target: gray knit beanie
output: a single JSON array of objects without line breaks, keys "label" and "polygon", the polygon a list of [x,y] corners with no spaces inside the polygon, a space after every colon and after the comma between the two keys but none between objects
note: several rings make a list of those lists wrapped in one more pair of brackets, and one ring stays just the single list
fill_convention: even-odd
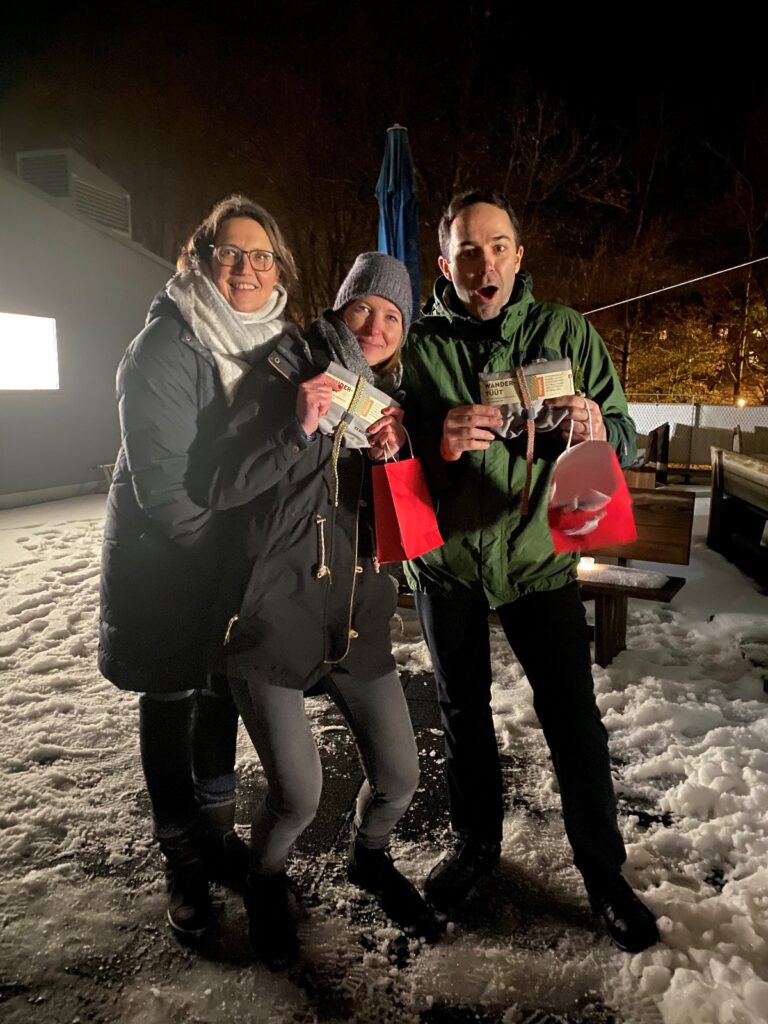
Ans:
[{"label": "gray knit beanie", "polygon": [[334,312],[340,312],[347,304],[363,295],[376,295],[387,299],[400,309],[403,319],[403,337],[407,335],[412,317],[412,287],[410,277],[404,264],[392,256],[376,252],[358,254],[352,267],[339,288],[333,307]]}]

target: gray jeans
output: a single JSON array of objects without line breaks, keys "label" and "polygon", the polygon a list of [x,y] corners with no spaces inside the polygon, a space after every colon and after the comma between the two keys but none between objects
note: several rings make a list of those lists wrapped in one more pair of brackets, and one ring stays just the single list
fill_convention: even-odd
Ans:
[{"label": "gray jeans", "polygon": [[[304,692],[259,682],[231,681],[232,692],[246,728],[259,755],[268,785],[266,802],[253,819],[251,837],[251,854],[253,869],[264,875],[282,871],[294,842],[315,817],[322,788],[322,770],[318,751],[304,708]],[[346,719],[355,741],[365,777],[357,799],[355,822],[357,838],[366,847],[381,848],[387,845],[391,831],[409,806],[419,780],[418,754],[409,712],[398,675],[394,671],[372,681],[360,684],[339,668],[326,677],[326,690]]]}]

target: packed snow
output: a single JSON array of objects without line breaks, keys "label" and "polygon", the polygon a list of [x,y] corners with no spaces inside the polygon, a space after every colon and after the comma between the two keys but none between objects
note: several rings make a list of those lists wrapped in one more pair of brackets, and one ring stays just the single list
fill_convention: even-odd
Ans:
[{"label": "packed snow", "polygon": [[[687,584],[670,604],[630,603],[628,646],[606,670],[595,666],[595,689],[610,739],[628,858],[626,876],[659,917],[662,943],[634,957],[613,950],[590,914],[562,833],[556,787],[524,677],[501,635],[494,632],[494,715],[511,796],[499,873],[442,941],[429,946],[414,940],[399,959],[391,954],[394,929],[377,926],[363,949],[354,928],[358,893],[343,880],[328,881],[301,928],[307,964],[303,977],[271,973],[248,955],[243,912],[235,896],[223,896],[222,928],[231,938],[203,950],[179,946],[164,923],[164,896],[157,854],[150,840],[136,738],[136,698],[101,680],[96,668],[99,554],[105,498],[97,495],[0,513],[0,781],[3,797],[0,813],[0,1021],[49,1024],[209,1022],[416,1021],[594,1021],[636,1024],[763,1024],[768,1018],[768,723],[764,685],[768,674],[768,602],[759,587],[701,543],[707,504],[698,496],[695,540]],[[406,827],[395,847],[401,868],[422,879],[440,852],[441,837],[409,835]],[[397,629],[396,656],[406,672],[429,670],[429,656],[411,617]],[[350,742],[318,703],[313,713],[321,746]],[[259,781],[259,762],[244,734],[239,745],[240,779]],[[441,773],[439,737],[427,729],[433,748],[421,747],[425,768]]]}]

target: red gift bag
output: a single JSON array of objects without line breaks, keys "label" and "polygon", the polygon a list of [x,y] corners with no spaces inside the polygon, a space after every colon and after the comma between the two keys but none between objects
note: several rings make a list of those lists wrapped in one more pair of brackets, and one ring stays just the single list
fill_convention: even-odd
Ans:
[{"label": "red gift bag", "polygon": [[636,529],[632,512],[630,493],[615,452],[608,442],[590,440],[569,448],[559,457],[553,473],[548,510],[548,521],[555,551],[587,551],[605,546],[629,542],[636,538]]},{"label": "red gift bag", "polygon": [[396,562],[417,557],[443,545],[420,459],[413,457],[398,461],[388,461],[372,466],[372,477],[377,557],[381,563]]}]

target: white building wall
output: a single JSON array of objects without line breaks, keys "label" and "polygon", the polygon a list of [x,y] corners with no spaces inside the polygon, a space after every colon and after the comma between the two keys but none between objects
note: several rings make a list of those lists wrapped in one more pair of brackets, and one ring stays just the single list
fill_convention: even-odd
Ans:
[{"label": "white building wall", "polygon": [[115,371],[126,346],[143,326],[150,302],[174,271],[171,265],[131,242],[58,209],[44,194],[9,174],[0,171],[0,312],[55,317],[57,325],[60,389],[56,391],[0,391],[0,507],[16,503],[10,495],[25,495],[25,501],[36,499],[28,492],[48,492],[37,499],[77,492],[77,486],[100,480],[99,464],[113,462],[120,442],[115,397]]}]

